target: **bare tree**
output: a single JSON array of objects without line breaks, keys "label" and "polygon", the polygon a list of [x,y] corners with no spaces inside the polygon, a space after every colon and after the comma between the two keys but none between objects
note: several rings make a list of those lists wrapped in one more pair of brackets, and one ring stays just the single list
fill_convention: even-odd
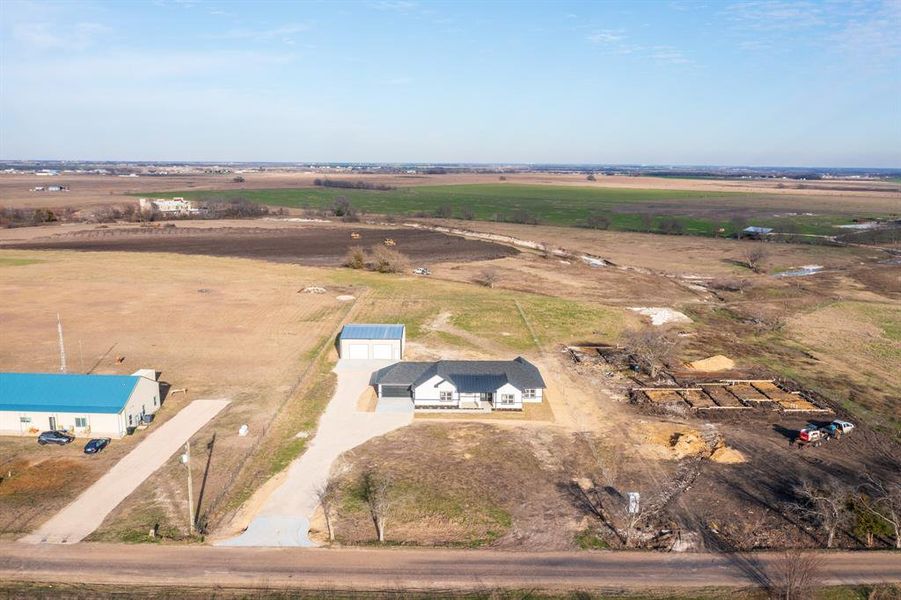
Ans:
[{"label": "bare tree", "polygon": [[376,271],[383,273],[399,273],[405,271],[409,266],[409,259],[402,253],[394,249],[383,246],[375,246],[372,251],[373,267]]},{"label": "bare tree", "polygon": [[745,291],[751,286],[750,282],[746,279],[733,279],[728,278],[724,279],[714,279],[707,284],[709,288],[720,291],[737,292],[743,295]]},{"label": "bare tree", "polygon": [[363,500],[367,503],[376,531],[379,542],[385,542],[385,525],[391,506],[389,495],[391,484],[390,479],[386,476],[369,469],[364,472],[362,477],[361,486]]},{"label": "bare tree", "polygon": [[586,225],[588,228],[605,230],[610,228],[611,220],[609,216],[603,213],[593,212],[586,217]]},{"label": "bare tree", "polygon": [[821,584],[821,566],[819,557],[813,553],[796,550],[788,550],[779,557],[770,569],[769,584],[770,597],[776,600],[807,600],[813,597],[817,589]]},{"label": "bare tree", "polygon": [[367,261],[366,253],[361,246],[352,246],[345,257],[344,266],[354,269],[361,269],[365,268]]},{"label": "bare tree", "polygon": [[892,528],[894,532],[894,544],[896,549],[901,549],[901,482],[887,482],[879,480],[868,473],[867,481],[863,486],[872,500],[863,504],[864,509],[887,522]]},{"label": "bare tree", "polygon": [[849,516],[846,506],[849,499],[849,491],[844,485],[833,479],[828,479],[818,482],[814,482],[807,480],[801,482],[795,486],[794,492],[799,501],[791,506],[798,513],[821,528],[826,534],[826,548],[832,548],[838,528],[846,522]]},{"label": "bare tree", "polygon": [[785,327],[787,319],[787,311],[784,307],[772,308],[767,309],[757,306],[749,306],[743,311],[752,325],[761,332],[776,332],[781,330]]},{"label": "bare tree", "polygon": [[349,199],[345,196],[339,196],[335,198],[332,209],[336,217],[351,217],[356,215],[356,210],[352,205]]},{"label": "bare tree", "polygon": [[485,270],[480,272],[474,280],[474,282],[485,287],[493,288],[499,278],[496,272],[492,270]]},{"label": "bare tree", "polygon": [[673,360],[678,348],[678,339],[662,331],[649,329],[641,329],[639,330],[629,330],[623,333],[621,340],[622,344],[638,363],[640,368],[652,378],[656,378],[662,365]]},{"label": "bare tree", "polygon": [[745,251],[742,258],[742,264],[755,273],[762,273],[764,270],[764,263],[769,256],[769,254],[766,249],[759,246],[753,246]]},{"label": "bare tree", "polygon": [[653,227],[654,220],[654,216],[648,213],[641,213],[639,217],[641,223],[642,231],[648,232],[652,231]]},{"label": "bare tree", "polygon": [[445,204],[436,208],[434,214],[436,218],[448,219],[452,218],[453,214],[453,208],[449,205]]},{"label": "bare tree", "polygon": [[332,517],[335,506],[337,502],[339,487],[336,479],[330,476],[326,481],[316,488],[315,493],[323,512],[326,524],[329,541],[334,541],[335,539]]},{"label": "bare tree", "polygon": [[[571,488],[583,509],[594,516],[615,535],[626,548],[639,547],[654,538],[653,534],[648,534],[643,530],[660,518],[670,504],[692,485],[700,473],[701,463],[707,457],[703,454],[683,460],[672,477],[662,482],[656,491],[643,496],[636,502],[610,484],[603,485],[594,481],[578,480],[573,482]],[[600,472],[598,477],[605,478],[604,474]]]}]

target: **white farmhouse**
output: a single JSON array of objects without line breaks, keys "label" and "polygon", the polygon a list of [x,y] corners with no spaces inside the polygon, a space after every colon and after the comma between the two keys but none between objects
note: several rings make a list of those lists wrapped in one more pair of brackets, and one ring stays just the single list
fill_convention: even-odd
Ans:
[{"label": "white farmhouse", "polygon": [[442,360],[431,362],[400,362],[376,371],[370,380],[380,399],[411,399],[415,409],[523,410],[524,404],[542,402],[546,385],[539,371],[532,363],[521,357],[508,361],[464,361]]},{"label": "white farmhouse", "polygon": [[0,435],[35,435],[46,430],[66,430],[76,435],[112,437],[117,438],[126,435],[128,428],[137,426],[144,414],[154,414],[161,405],[160,387],[154,370],[142,369],[131,375],[102,375],[23,373],[0,373]]}]

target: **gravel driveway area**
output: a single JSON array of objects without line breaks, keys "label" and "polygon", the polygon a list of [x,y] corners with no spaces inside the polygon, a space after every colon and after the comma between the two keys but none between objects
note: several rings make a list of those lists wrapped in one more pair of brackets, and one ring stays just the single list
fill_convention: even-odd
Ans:
[{"label": "gravel driveway area", "polygon": [[336,390],[320,421],[318,430],[308,450],[290,465],[285,482],[271,495],[255,518],[240,536],[215,543],[222,546],[298,546],[309,547],[317,545],[308,538],[309,520],[318,506],[315,490],[326,481],[333,463],[343,453],[373,438],[410,424],[413,418],[412,402],[407,412],[360,412],[357,408],[357,401],[368,385],[372,372],[396,361],[356,360],[340,360],[335,368],[338,378]]},{"label": "gravel driveway area", "polygon": [[43,543],[77,543],[99,527],[107,515],[148,477],[184,445],[191,436],[228,405],[229,400],[195,400],[170,419],[148,434],[146,438],[76,499],[51,518],[36,531],[21,538],[20,542],[36,544]]}]

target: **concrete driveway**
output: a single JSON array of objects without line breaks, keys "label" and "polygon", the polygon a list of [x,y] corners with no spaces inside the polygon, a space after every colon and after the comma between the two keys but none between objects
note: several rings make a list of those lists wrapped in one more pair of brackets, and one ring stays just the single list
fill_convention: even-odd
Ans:
[{"label": "concrete driveway", "polygon": [[245,531],[238,537],[215,543],[222,546],[316,546],[308,537],[310,518],[318,506],[315,490],[327,480],[332,464],[343,453],[373,438],[409,424],[413,417],[412,401],[407,411],[376,412],[358,412],[357,401],[368,385],[373,371],[391,364],[396,361],[356,360],[340,360],[335,369],[338,377],[336,390],[320,421],[317,433],[307,451],[290,465],[285,481],[268,499]]},{"label": "concrete driveway", "polygon": [[176,452],[180,449],[191,436],[224,408],[229,400],[195,400],[170,419],[154,430],[130,452],[77,498],[45,523],[36,531],[19,539],[25,543],[77,543],[96,529],[113,509]]}]

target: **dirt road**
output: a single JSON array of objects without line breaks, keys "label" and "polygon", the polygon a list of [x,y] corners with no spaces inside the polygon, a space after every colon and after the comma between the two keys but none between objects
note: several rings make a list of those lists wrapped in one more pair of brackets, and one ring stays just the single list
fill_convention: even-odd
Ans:
[{"label": "dirt road", "polygon": [[99,527],[109,513],[167,460],[198,430],[228,405],[229,400],[195,400],[151,434],[75,500],[33,533],[21,538],[21,542],[36,544],[45,543],[77,543]]},{"label": "dirt road", "polygon": [[[486,589],[508,587],[523,589],[683,588],[725,586],[734,587],[760,584],[761,573],[772,566],[778,555],[759,553],[750,556],[699,554],[671,554],[627,552],[578,552],[536,553],[434,549],[364,549],[218,548],[203,546],[170,546],[86,544],[74,546],[0,544],[0,581],[82,582],[88,584],[120,584],[124,580],[136,585],[296,588],[392,590],[405,589]],[[901,581],[901,554],[888,552],[833,552],[821,554],[824,582],[831,585]]]}]

